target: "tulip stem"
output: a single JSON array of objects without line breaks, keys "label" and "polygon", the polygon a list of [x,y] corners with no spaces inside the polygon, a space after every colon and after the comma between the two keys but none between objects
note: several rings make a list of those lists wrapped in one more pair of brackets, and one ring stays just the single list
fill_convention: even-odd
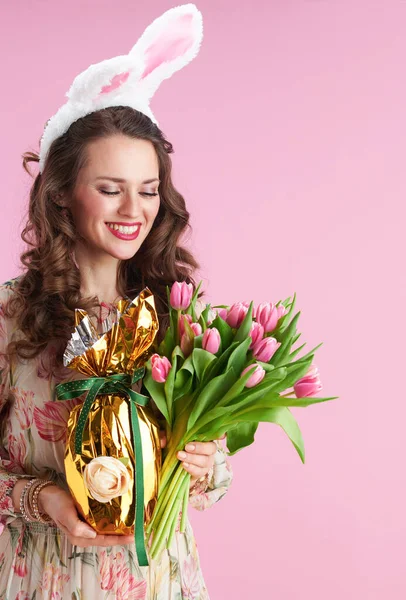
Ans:
[{"label": "tulip stem", "polygon": [[180,475],[180,479],[184,479],[179,484],[177,493],[175,498],[171,504],[171,499],[169,496],[166,506],[167,509],[164,513],[160,522],[155,530],[155,533],[151,549],[151,554],[154,559],[157,556],[161,550],[169,533],[169,537],[167,546],[169,546],[170,535],[175,528],[179,514],[179,509],[184,490],[185,490],[188,482],[188,474],[181,466],[175,476],[176,478]]},{"label": "tulip stem", "polygon": [[185,487],[183,500],[182,505],[182,514],[180,528],[181,533],[185,533],[185,529],[187,514],[189,496],[190,484],[190,474],[188,474],[187,481],[187,486]]}]

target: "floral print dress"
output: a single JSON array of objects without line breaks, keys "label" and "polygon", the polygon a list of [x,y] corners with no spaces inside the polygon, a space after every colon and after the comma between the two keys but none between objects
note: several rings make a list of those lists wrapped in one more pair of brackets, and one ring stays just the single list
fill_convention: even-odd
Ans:
[{"label": "floral print dress", "polygon": [[[48,477],[69,492],[64,473],[64,454],[66,425],[70,409],[84,398],[62,402],[54,401],[54,388],[61,380],[75,379],[75,372],[63,367],[56,370],[52,365],[52,348],[35,359],[9,361],[0,354],[0,600],[61,600],[126,599],[149,600],[205,600],[209,598],[200,566],[197,545],[188,519],[185,533],[176,532],[170,548],[162,552],[158,560],[149,559],[149,567],[138,566],[134,543],[109,547],[91,546],[85,548],[70,544],[65,533],[58,528],[39,523],[26,523],[19,512],[14,510],[11,498],[12,487],[20,478],[37,477]],[[190,505],[197,510],[206,510],[225,495],[232,480],[232,470],[222,443],[218,441],[213,475],[206,492],[190,498]],[[4,318],[4,307],[13,293],[14,279],[0,286],[0,352],[4,352],[9,341],[22,334],[17,328],[14,319]],[[101,303],[98,325],[114,306]]]}]

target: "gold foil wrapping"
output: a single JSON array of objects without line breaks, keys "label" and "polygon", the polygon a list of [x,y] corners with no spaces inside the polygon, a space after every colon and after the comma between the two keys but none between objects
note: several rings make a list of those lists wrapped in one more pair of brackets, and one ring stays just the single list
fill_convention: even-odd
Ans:
[{"label": "gold foil wrapping", "polygon": [[[83,433],[81,454],[75,453],[75,434],[82,403],[73,408],[68,419],[67,442],[64,461],[68,485],[78,509],[84,518],[98,533],[131,535],[135,530],[135,474],[136,464],[131,424],[130,401],[124,392],[97,395],[90,409]],[[85,311],[77,310],[75,316],[75,331],[65,353],[65,365],[89,377],[103,377],[118,373],[132,374],[135,369],[142,367],[153,350],[152,346],[159,326],[153,295],[147,287],[133,301],[123,300],[118,304],[116,318],[104,325],[105,333],[99,337]],[[136,405],[142,444],[144,483],[144,525],[148,524],[156,503],[161,463],[161,453],[158,423],[150,407]],[[126,467],[130,475],[132,484],[127,492],[106,502],[98,501],[91,496],[84,479],[84,469],[91,460],[100,456],[128,459]],[[140,386],[138,381],[132,389],[139,391]],[[83,348],[88,348],[79,355]]]}]

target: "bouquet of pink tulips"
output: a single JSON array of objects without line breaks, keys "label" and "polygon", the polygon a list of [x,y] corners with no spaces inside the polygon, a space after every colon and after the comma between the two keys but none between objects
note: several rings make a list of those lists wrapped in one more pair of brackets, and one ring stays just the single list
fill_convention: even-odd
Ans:
[{"label": "bouquet of pink tulips", "polygon": [[300,358],[296,358],[304,346],[291,350],[301,334],[295,331],[300,313],[293,314],[296,296],[276,304],[264,303],[255,308],[253,303],[236,303],[230,307],[222,305],[213,308],[221,310],[215,312],[208,303],[198,317],[196,310],[196,302],[201,282],[193,294],[192,284],[175,282],[167,291],[170,308],[170,324],[156,354],[152,355],[146,364],[146,372],[143,383],[166,421],[167,444],[160,480],[157,503],[145,533],[152,541],[150,550],[152,558],[156,557],[164,546],[170,547],[181,511],[180,531],[184,531],[189,496],[190,476],[177,458],[177,452],[193,441],[211,441],[227,435],[227,445],[230,456],[253,442],[259,422],[271,422],[283,427],[304,463],[304,446],[300,429],[288,407],[302,407],[336,398],[313,397],[322,389],[317,369],[313,364],[314,354],[321,344]]}]

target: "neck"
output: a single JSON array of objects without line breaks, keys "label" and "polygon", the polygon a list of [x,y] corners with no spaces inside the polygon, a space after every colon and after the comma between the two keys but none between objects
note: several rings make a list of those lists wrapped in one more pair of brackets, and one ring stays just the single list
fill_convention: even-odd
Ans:
[{"label": "neck", "polygon": [[82,297],[97,297],[99,302],[112,303],[118,299],[120,294],[117,288],[117,274],[120,261],[112,256],[105,254],[101,256],[92,256],[87,249],[77,245],[75,249],[75,260],[80,272],[81,284],[80,291]]}]

